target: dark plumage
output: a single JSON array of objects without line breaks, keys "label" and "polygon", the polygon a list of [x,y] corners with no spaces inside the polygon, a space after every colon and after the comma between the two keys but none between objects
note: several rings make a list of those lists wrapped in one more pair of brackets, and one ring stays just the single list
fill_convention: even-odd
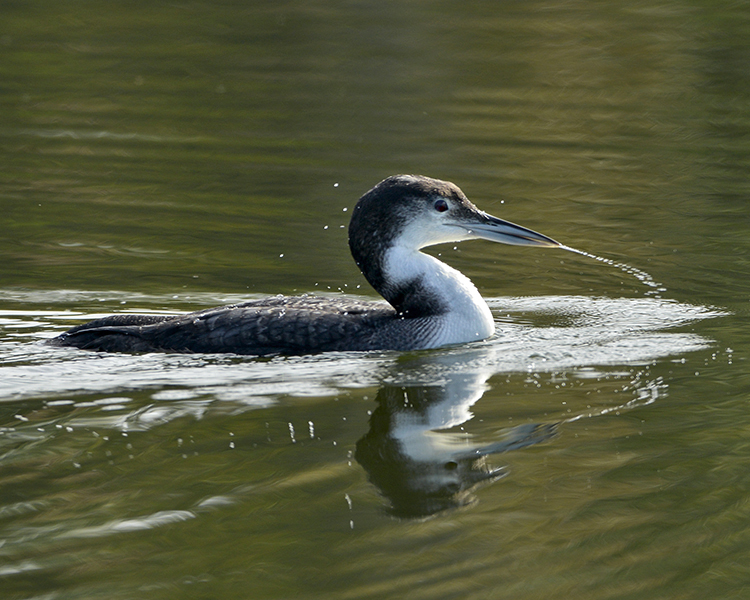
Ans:
[{"label": "dark plumage", "polygon": [[293,354],[341,350],[365,350],[380,347],[410,349],[410,342],[397,343],[394,331],[388,336],[389,325],[396,321],[394,309],[383,303],[309,296],[289,297],[278,296],[255,301],[209,309],[178,316],[113,315],[78,326],[51,341],[54,345],[69,346],[92,350],[139,352],[161,351],[250,354],[254,355]]},{"label": "dark plumage", "polygon": [[454,184],[421,176],[401,175],[389,177],[361,197],[353,212],[348,234],[351,253],[368,281],[389,303],[309,296],[289,297],[280,296],[199,311],[179,316],[115,315],[80,325],[49,341],[52,345],[113,352],[149,352],[156,351],[247,354],[251,355],[302,354],[327,351],[412,350],[482,339],[494,332],[494,324],[487,305],[467,278],[438,260],[418,251],[423,247],[438,243],[480,238],[510,244],[558,246],[551,238],[480,212]]}]

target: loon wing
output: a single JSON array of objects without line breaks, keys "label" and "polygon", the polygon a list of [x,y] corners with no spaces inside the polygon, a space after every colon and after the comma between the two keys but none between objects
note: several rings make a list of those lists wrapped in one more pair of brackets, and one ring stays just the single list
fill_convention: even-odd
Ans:
[{"label": "loon wing", "polygon": [[143,352],[160,351],[245,354],[249,355],[298,354],[336,350],[361,350],[374,349],[372,336],[377,324],[395,317],[395,311],[383,303],[302,296],[304,297],[278,297],[219,307],[178,316],[116,315],[88,323],[72,329],[51,341],[56,345],[112,352]]}]

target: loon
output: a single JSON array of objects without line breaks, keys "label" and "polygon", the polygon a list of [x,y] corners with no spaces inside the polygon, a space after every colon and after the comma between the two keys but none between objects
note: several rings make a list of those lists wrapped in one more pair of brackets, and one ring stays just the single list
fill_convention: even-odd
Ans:
[{"label": "loon", "polygon": [[422,248],[442,243],[481,239],[513,245],[561,247],[554,239],[480,211],[454,183],[415,175],[392,175],[361,196],[352,213],[349,229],[349,246],[355,262],[368,282],[388,302],[311,296],[276,296],[174,316],[140,315],[112,315],[73,328],[49,341],[52,345],[111,352],[136,352],[232,353],[246,355],[300,355],[331,351],[413,350],[428,349],[486,339],[496,331],[490,309],[468,277],[430,255],[420,252]]}]

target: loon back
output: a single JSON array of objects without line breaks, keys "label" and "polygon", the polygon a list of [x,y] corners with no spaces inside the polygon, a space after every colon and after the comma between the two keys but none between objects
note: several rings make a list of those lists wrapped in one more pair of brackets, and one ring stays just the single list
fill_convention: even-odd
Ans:
[{"label": "loon back", "polygon": [[50,341],[53,345],[112,352],[147,352],[160,351],[206,353],[230,353],[261,356],[277,354],[295,355],[328,351],[389,349],[408,350],[423,346],[431,328],[428,322],[414,330],[412,335],[401,335],[404,325],[393,308],[384,303],[308,296],[292,297],[277,297],[214,308],[177,316],[131,315],[113,315],[78,326]]},{"label": "loon back", "polygon": [[156,351],[248,354],[252,355],[301,354],[329,351],[398,350],[424,349],[484,339],[494,333],[494,322],[488,307],[470,280],[455,269],[420,251],[425,246],[480,238],[506,244],[560,247],[553,239],[484,213],[474,206],[455,184],[421,176],[399,175],[387,178],[362,196],[353,210],[348,236],[352,255],[366,279],[390,304],[341,298],[301,297],[276,297],[204,310],[178,316],[114,315],[78,326],[49,341],[53,345],[114,352],[147,352]]}]

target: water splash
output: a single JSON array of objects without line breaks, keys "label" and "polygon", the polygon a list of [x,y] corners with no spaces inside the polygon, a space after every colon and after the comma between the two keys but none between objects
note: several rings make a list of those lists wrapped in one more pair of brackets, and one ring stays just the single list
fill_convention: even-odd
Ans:
[{"label": "water splash", "polygon": [[604,263],[619,269],[625,273],[634,277],[651,289],[645,292],[644,296],[652,296],[656,298],[661,298],[661,293],[667,291],[665,285],[657,281],[648,273],[642,270],[622,262],[615,261],[564,245],[560,245],[561,249],[585,256]]}]

